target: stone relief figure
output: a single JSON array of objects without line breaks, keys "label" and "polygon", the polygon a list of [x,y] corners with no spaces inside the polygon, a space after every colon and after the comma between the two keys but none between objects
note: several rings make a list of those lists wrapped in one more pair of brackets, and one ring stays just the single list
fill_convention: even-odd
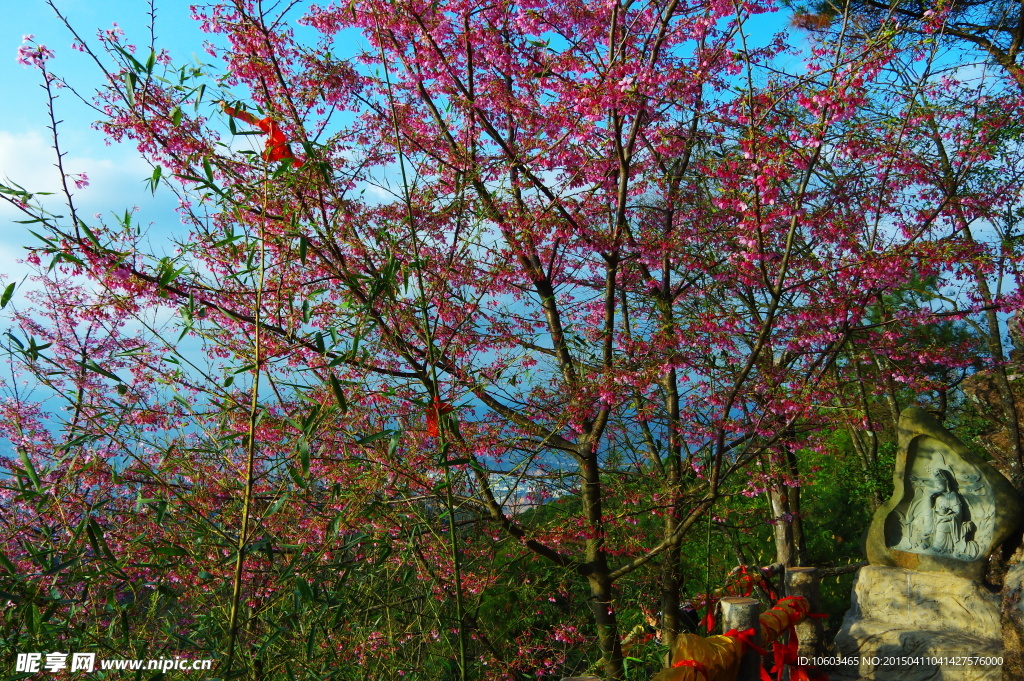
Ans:
[{"label": "stone relief figure", "polygon": [[979,547],[972,537],[976,525],[970,520],[970,506],[957,490],[957,480],[951,471],[945,468],[937,467],[932,469],[932,476],[928,478],[912,476],[911,481],[914,488],[914,496],[904,513],[898,514],[903,535],[896,549],[947,556],[963,560],[973,560],[979,555]]},{"label": "stone relief figure", "polygon": [[945,469],[937,469],[934,474],[941,490],[933,495],[932,513],[933,521],[933,533],[932,546],[936,552],[946,554],[966,560],[971,560],[978,556],[978,548],[975,542],[968,540],[968,534],[975,529],[973,523],[966,519],[967,511],[966,504],[960,494],[955,491],[956,481],[951,472]]},{"label": "stone relief figure", "polygon": [[928,550],[933,531],[933,517],[931,511],[931,496],[929,492],[929,480],[913,477],[911,481],[914,488],[914,496],[905,514],[901,514],[900,520],[903,528],[903,540],[900,547],[905,550]]},{"label": "stone relief figure", "polygon": [[920,407],[909,407],[901,414],[897,429],[899,447],[893,473],[893,495],[876,510],[865,540],[865,550],[872,566],[897,567],[920,572],[941,572],[977,581],[983,579],[989,556],[1019,526],[1023,516],[1017,492],[1009,481],[952,434],[932,415]]}]

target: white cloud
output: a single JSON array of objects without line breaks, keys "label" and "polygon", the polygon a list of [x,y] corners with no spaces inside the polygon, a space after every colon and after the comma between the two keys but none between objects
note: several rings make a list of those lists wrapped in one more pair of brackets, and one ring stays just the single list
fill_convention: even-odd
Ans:
[{"label": "white cloud", "polygon": [[[84,172],[88,177],[89,185],[80,189],[76,188],[73,177],[67,178],[76,207],[84,217],[100,212],[123,209],[138,204],[150,196],[142,181],[152,173],[144,161],[125,147],[111,146],[108,158],[96,158],[76,155],[71,151],[63,159],[64,172],[72,177]],[[54,192],[54,196],[40,198],[50,210],[60,213],[66,212],[66,202],[62,194],[60,173],[55,165],[55,156],[50,139],[38,131],[18,133],[0,129],[0,180],[7,184],[14,182],[31,192]],[[0,222],[21,218],[21,214],[6,201],[0,208]],[[0,239],[9,242],[8,229]]]},{"label": "white cloud", "polygon": [[[108,222],[112,213],[119,215],[138,206],[141,210],[133,216],[133,222],[145,225],[151,221],[157,221],[161,237],[180,227],[180,220],[174,211],[177,201],[169,191],[160,189],[154,197],[144,179],[152,174],[150,167],[127,144],[99,148],[107,153],[101,157],[76,153],[72,148],[63,159],[64,171],[70,175],[85,173],[88,177],[88,186],[76,189],[73,177],[68,182],[79,218],[88,224],[96,222],[94,215],[100,213]],[[36,196],[40,203],[48,210],[59,215],[67,215],[68,211],[50,138],[45,131],[33,130],[21,133],[0,129],[0,183],[11,186],[15,183],[31,193],[52,192],[51,196]],[[41,243],[28,230],[44,233],[39,225],[23,225],[15,221],[29,218],[9,202],[0,200],[0,277],[4,286],[11,282],[21,282],[27,275],[36,273],[33,268],[22,261],[28,255],[23,248]],[[39,286],[30,280],[19,286],[11,302],[20,307],[28,303],[23,294]],[[60,220],[67,227],[68,220]]]}]

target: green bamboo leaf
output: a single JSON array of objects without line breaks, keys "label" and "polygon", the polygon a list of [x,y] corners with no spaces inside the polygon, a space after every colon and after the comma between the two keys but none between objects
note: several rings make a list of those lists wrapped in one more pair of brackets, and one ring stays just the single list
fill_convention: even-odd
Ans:
[{"label": "green bamboo leaf", "polygon": [[156,546],[152,546],[151,549],[155,553],[172,557],[185,557],[189,555],[185,549],[177,545],[169,544],[170,545]]},{"label": "green bamboo leaf", "polygon": [[87,534],[89,535],[90,541],[98,555],[102,554],[106,556],[112,561],[116,560],[105,539],[103,529],[95,520],[91,518],[87,530]]},{"label": "green bamboo leaf", "polygon": [[126,645],[130,642],[131,638],[130,634],[131,628],[129,622],[127,609],[121,609],[119,615],[119,619],[121,627],[121,631]]},{"label": "green bamboo leaf", "polygon": [[344,413],[348,411],[348,405],[340,382],[334,375],[333,373],[329,373],[328,376],[331,388],[338,403],[340,410]]},{"label": "green bamboo leaf", "polygon": [[162,594],[171,598],[177,599],[181,595],[171,588],[163,584],[159,584],[157,588],[158,592]]},{"label": "green bamboo leaf", "polygon": [[0,294],[0,309],[4,308],[9,302],[12,296],[15,289],[16,283],[11,283],[4,289],[2,294]]},{"label": "green bamboo leaf", "polygon": [[60,572],[79,561],[78,556],[71,559],[51,567],[42,573],[45,576],[49,576]]},{"label": "green bamboo leaf", "polygon": [[126,97],[130,106],[135,107],[135,95],[134,91],[135,83],[137,80],[137,76],[133,73],[129,72],[125,72],[123,77],[126,87]]},{"label": "green bamboo leaf", "polygon": [[383,431],[366,436],[357,440],[356,443],[362,445],[369,444],[378,440],[386,438],[392,435],[392,431]]},{"label": "green bamboo leaf", "polygon": [[61,262],[68,262],[76,265],[84,269],[88,266],[78,257],[66,252],[57,252],[48,266],[47,271],[49,272],[56,268]]},{"label": "green bamboo leaf", "polygon": [[158,526],[162,524],[167,511],[168,505],[167,500],[161,500],[155,504],[157,513],[156,522]]},{"label": "green bamboo leaf", "polygon": [[151,192],[151,194],[155,194],[155,192],[158,187],[160,180],[162,176],[162,166],[156,165],[154,169],[151,177],[149,181]]},{"label": "green bamboo leaf", "polygon": [[52,346],[52,343],[38,344],[34,337],[30,336],[29,339],[29,344],[24,353],[33,360],[37,360],[39,358],[41,351],[42,351]]},{"label": "green bamboo leaf", "polygon": [[117,375],[105,369],[92,360],[85,360],[84,362],[80,362],[79,365],[88,370],[98,373],[115,381],[121,384],[122,380]]},{"label": "green bamboo leaf", "polygon": [[302,475],[304,476],[308,475],[310,466],[310,460],[309,443],[305,438],[301,438],[298,443],[297,450],[299,458],[299,462]]},{"label": "green bamboo leaf", "polygon": [[[19,596],[3,590],[0,590],[0,598],[11,601],[16,605],[22,603],[24,599]],[[14,678],[29,678],[30,675],[25,675],[20,677],[11,677]]]},{"label": "green bamboo leaf", "polygon": [[118,45],[114,45],[115,49],[124,57],[129,60],[129,61],[136,72],[144,71],[145,69],[141,62],[140,62],[128,51],[124,48]]},{"label": "green bamboo leaf", "polygon": [[260,647],[255,656],[258,659],[262,657],[267,647],[281,635],[285,630],[285,628],[278,626],[275,630]]},{"label": "green bamboo leaf", "polygon": [[307,485],[306,481],[303,477],[301,473],[296,467],[292,466],[288,466],[287,469],[289,475],[298,487],[305,489]]},{"label": "green bamboo leaf", "polygon": [[312,660],[315,647],[316,625],[315,620],[311,627],[309,635],[307,641],[306,650],[307,660]]},{"label": "green bamboo leaf", "polygon": [[5,569],[12,575],[17,574],[17,569],[14,563],[0,550],[0,565]]},{"label": "green bamboo leaf", "polygon": [[78,225],[85,233],[87,237],[93,244],[97,249],[104,250],[100,242],[97,237],[87,225],[83,222],[79,221]]},{"label": "green bamboo leaf", "polygon": [[301,421],[300,429],[305,436],[309,438],[318,421],[323,405],[318,402],[312,406],[309,412]]},{"label": "green bamboo leaf", "polygon": [[202,648],[201,644],[187,637],[177,633],[170,631],[169,633],[177,639],[182,641],[186,643],[191,647],[195,649],[200,649]]},{"label": "green bamboo leaf", "polygon": [[310,601],[314,601],[314,594],[308,582],[303,577],[296,577],[295,582],[297,591],[303,599]]},{"label": "green bamboo leaf", "polygon": [[271,505],[266,512],[265,517],[269,517],[281,509],[285,503],[289,500],[289,494],[284,494]]},{"label": "green bamboo leaf", "polygon": [[36,490],[41,490],[41,483],[36,471],[26,451],[21,446],[18,449],[20,459],[29,478]]}]

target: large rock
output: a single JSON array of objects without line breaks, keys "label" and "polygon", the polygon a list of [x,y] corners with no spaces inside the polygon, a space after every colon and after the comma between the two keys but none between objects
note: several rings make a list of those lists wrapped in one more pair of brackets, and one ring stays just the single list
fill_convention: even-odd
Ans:
[{"label": "large rock", "polygon": [[901,414],[898,426],[899,449],[894,474],[894,491],[892,497],[876,511],[864,543],[870,564],[905,568],[926,572],[941,572],[981,582],[989,556],[1020,523],[1021,512],[1017,494],[1008,480],[990,465],[973,453],[923,409],[912,407]]},{"label": "large rock", "polygon": [[851,607],[836,638],[836,652],[854,663],[834,666],[832,678],[878,681],[1002,681],[1004,649],[1000,596],[981,583],[988,558],[1017,527],[1021,517],[1019,498],[1008,479],[972,452],[923,409],[909,408],[901,414],[898,425],[899,448],[894,474],[894,495],[876,510],[864,544],[870,564],[858,574]]},{"label": "large rock", "polygon": [[1003,678],[999,663],[980,664],[987,658],[1000,658],[1002,654],[1000,623],[1000,597],[978,583],[958,576],[936,572],[920,572],[899,568],[869,565],[860,570],[854,590],[851,607],[836,638],[836,653],[855,662],[833,667],[829,677],[835,680],[860,679],[875,681],[998,681]]}]

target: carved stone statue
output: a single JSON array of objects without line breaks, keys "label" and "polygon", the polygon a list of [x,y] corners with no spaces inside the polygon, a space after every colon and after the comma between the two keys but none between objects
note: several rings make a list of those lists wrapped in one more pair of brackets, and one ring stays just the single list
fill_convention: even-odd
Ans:
[{"label": "carved stone statue", "polygon": [[[950,433],[936,419],[920,408],[909,408],[901,414],[898,425],[899,448],[894,473],[894,495],[877,509],[865,541],[869,564],[859,571],[849,610],[835,639],[836,654],[854,660],[829,671],[829,678],[839,681],[1002,681],[1003,646],[1000,598],[981,582],[989,555],[1007,538],[1021,520],[1020,502],[1009,481]],[[1001,662],[970,667],[958,665],[952,660],[971,655]]]},{"label": "carved stone statue", "polygon": [[913,498],[905,512],[895,511],[899,520],[902,537],[893,548],[905,551],[938,555],[946,555],[962,560],[970,561],[976,559],[980,550],[973,538],[977,526],[971,521],[970,505],[958,491],[958,482],[949,468],[934,468],[931,478],[911,477],[911,484],[915,490]]},{"label": "carved stone statue", "polygon": [[964,560],[972,560],[978,556],[978,545],[967,537],[976,527],[967,518],[969,511],[961,496],[955,491],[955,482],[951,472],[945,469],[936,469],[935,476],[943,490],[933,496],[932,514],[934,531],[933,532],[932,547],[937,553],[949,554]]},{"label": "carved stone statue", "polygon": [[907,568],[915,570],[947,572],[980,581],[988,556],[1020,521],[1020,509],[1016,494],[1007,479],[972,452],[921,408],[904,410],[899,423],[899,450],[894,477],[894,494],[877,511],[866,539],[866,550],[871,564]]}]

